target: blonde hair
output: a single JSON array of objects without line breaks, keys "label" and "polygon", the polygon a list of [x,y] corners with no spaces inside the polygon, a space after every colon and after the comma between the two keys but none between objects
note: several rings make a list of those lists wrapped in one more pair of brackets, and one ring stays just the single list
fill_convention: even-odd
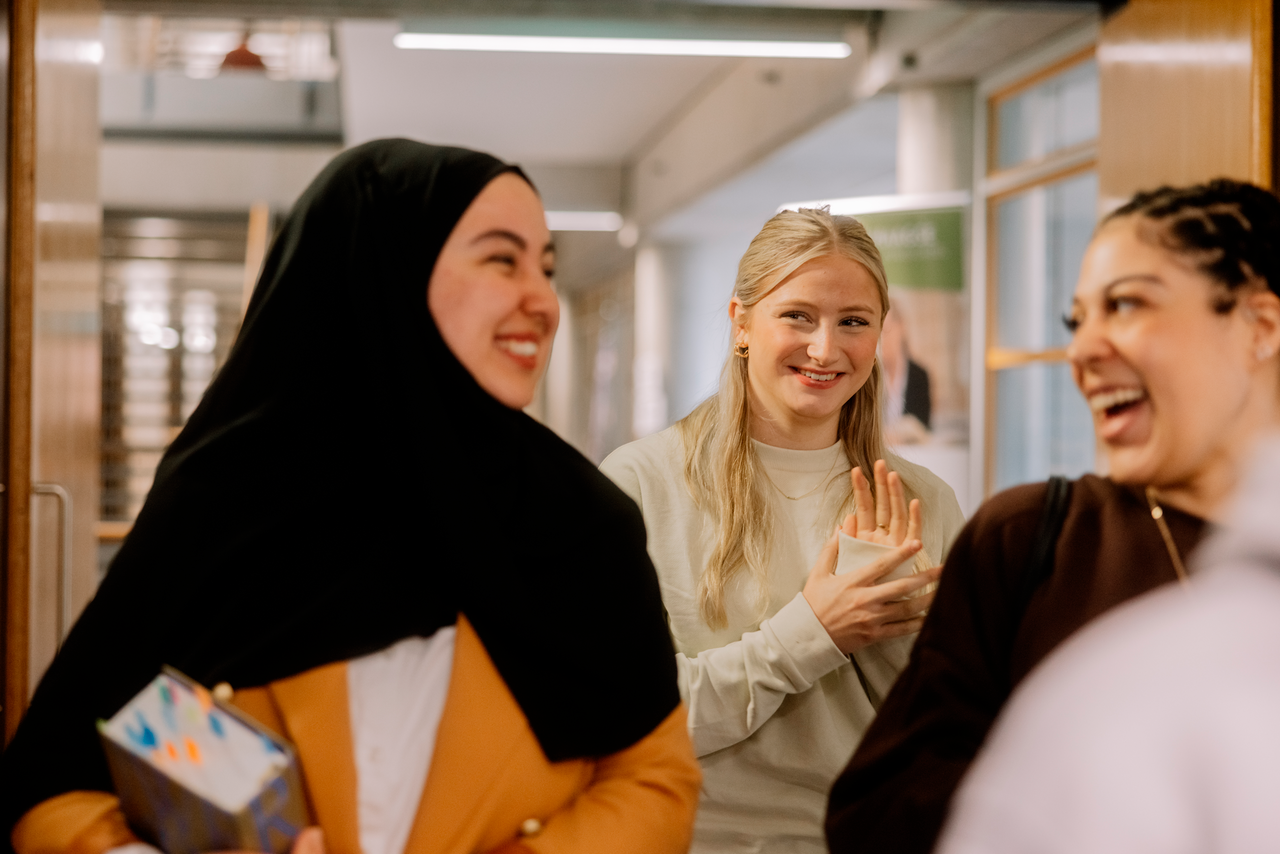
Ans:
[{"label": "blonde hair", "polygon": [[[722,370],[719,391],[677,424],[684,448],[684,476],[696,503],[718,521],[716,545],[699,580],[696,593],[700,614],[711,629],[726,627],[725,591],[729,582],[745,566],[756,586],[756,605],[761,617],[768,601],[767,565],[772,544],[773,515],[761,483],[761,465],[751,442],[747,361],[730,352]],[[879,251],[861,223],[849,216],[832,216],[826,208],[785,211],[770,219],[751,243],[740,262],[733,293],[748,311],[803,264],[821,257],[839,255],[858,262],[870,272],[880,296],[882,324],[889,305],[887,282]],[[866,382],[842,407],[837,432],[847,459],[870,477],[875,460],[886,458],[882,427],[882,374],[878,357]],[[852,485],[846,481],[844,498],[836,522],[853,509]]]}]

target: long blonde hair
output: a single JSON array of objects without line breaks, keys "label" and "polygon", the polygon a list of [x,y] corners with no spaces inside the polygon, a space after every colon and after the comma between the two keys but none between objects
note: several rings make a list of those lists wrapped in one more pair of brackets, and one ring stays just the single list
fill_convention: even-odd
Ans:
[{"label": "long blonde hair", "polygon": [[[722,371],[719,391],[676,424],[683,441],[685,479],[696,503],[718,521],[716,544],[697,585],[698,607],[705,622],[715,630],[728,625],[724,593],[729,582],[744,566],[757,586],[757,609],[762,615],[768,601],[767,566],[772,544],[773,515],[761,484],[760,463],[751,442],[747,360],[729,353]],[[881,301],[881,324],[889,308],[887,282],[880,253],[864,227],[853,217],[832,215],[826,208],[780,212],[766,223],[741,259],[733,293],[748,311],[803,264],[820,257],[840,255],[862,264],[874,278]],[[887,456],[883,439],[881,397],[882,373],[878,356],[868,379],[841,410],[837,433],[848,461],[870,477],[874,462]],[[852,486],[846,482],[838,520],[853,509]]]}]

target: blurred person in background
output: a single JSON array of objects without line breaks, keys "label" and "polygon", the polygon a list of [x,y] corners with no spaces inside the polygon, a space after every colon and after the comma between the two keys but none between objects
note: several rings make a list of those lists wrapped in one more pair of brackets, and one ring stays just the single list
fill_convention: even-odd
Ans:
[{"label": "blurred person in background", "polygon": [[927,370],[912,359],[909,347],[906,320],[901,302],[890,297],[890,310],[886,316],[881,338],[880,356],[884,371],[886,390],[886,406],[885,427],[887,444],[894,445],[926,443],[930,437],[932,404],[930,378]]},{"label": "blurred person in background", "polygon": [[943,854],[1256,854],[1276,851],[1280,836],[1280,618],[1280,529],[1274,524],[1280,503],[1280,437],[1272,436],[1249,463],[1246,483],[1221,518],[1223,527],[1197,551],[1194,576],[1186,590],[1170,587],[1146,595],[1100,618],[1052,654],[1016,691],[957,795],[938,850]]},{"label": "blurred person in background", "polygon": [[19,854],[97,854],[138,841],[121,814],[95,728],[169,665],[207,685],[227,682],[235,705],[293,742],[315,823],[295,844],[295,854],[373,854],[619,852],[681,854],[688,846],[700,775],[690,746],[656,579],[635,505],[576,451],[523,413],[546,366],[560,311],[551,282],[554,254],[540,199],[521,171],[483,153],[384,139],[341,153],[305,192],[274,243],[229,359],[165,457],[135,526],[45,677],[0,764],[0,807],[5,835]]},{"label": "blurred person in background", "polygon": [[1121,602],[1186,575],[1183,564],[1237,482],[1254,437],[1275,421],[1280,384],[1280,199],[1253,185],[1221,180],[1209,184],[1140,193],[1104,220],[1086,252],[1067,325],[1074,335],[1067,351],[1074,377],[1093,413],[1095,429],[1110,475],[1014,487],[987,501],[959,536],[946,563],[941,585],[909,664],[831,795],[827,827],[832,852],[927,852],[932,850],[954,792],[1010,693],[1036,664],[1078,628]]},{"label": "blurred person in background", "polygon": [[[730,309],[732,341],[718,393],[673,427],[616,450],[601,466],[641,507],[676,649],[681,694],[689,709],[689,728],[704,774],[693,852],[825,852],[822,822],[829,785],[849,757],[904,663],[932,594],[921,592],[938,577],[929,555],[941,558],[964,519],[951,489],[925,469],[887,454],[882,437],[883,381],[876,352],[889,304],[883,267],[875,245],[857,220],[819,210],[778,213],[754,239],[741,261]],[[841,520],[860,551],[836,576],[837,540],[832,531]],[[916,574],[876,584],[914,554]]]}]

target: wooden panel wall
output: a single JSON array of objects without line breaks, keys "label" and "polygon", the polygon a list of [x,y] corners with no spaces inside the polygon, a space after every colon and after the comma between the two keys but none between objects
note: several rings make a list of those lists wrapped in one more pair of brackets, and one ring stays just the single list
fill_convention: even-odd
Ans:
[{"label": "wooden panel wall", "polygon": [[1099,143],[1099,171],[1101,203],[1107,210],[1121,203],[1135,191],[1165,184],[1187,184],[1222,176],[1272,185],[1272,0],[1132,0],[1103,24],[1098,49],[1101,95],[1101,129]]},{"label": "wooden panel wall", "polygon": [[97,587],[97,541],[95,527],[99,513],[101,412],[100,259],[101,209],[98,186],[100,130],[98,105],[101,8],[99,0],[41,0],[37,28],[36,240],[34,318],[32,481],[60,486],[72,497],[71,519],[59,519],[58,498],[46,492],[33,497],[30,679],[33,687],[56,652],[60,611],[59,578],[64,522],[70,521],[71,586],[69,591],[71,616],[77,615]]}]

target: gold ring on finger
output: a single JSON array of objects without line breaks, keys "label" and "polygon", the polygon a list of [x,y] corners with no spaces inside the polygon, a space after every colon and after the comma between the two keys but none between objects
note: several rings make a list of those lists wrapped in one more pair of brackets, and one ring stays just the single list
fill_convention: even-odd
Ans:
[{"label": "gold ring on finger", "polygon": [[887,525],[883,524],[878,524],[877,529],[883,530],[887,532],[888,530],[889,532],[889,528]]}]

